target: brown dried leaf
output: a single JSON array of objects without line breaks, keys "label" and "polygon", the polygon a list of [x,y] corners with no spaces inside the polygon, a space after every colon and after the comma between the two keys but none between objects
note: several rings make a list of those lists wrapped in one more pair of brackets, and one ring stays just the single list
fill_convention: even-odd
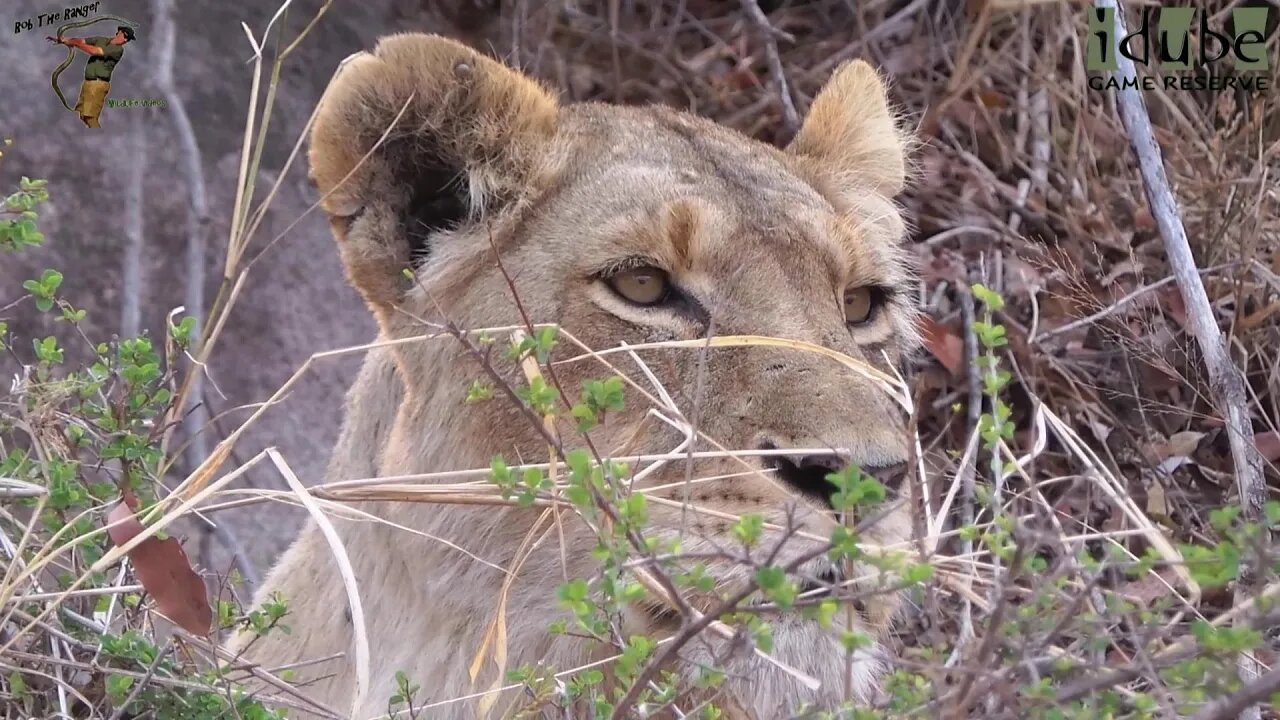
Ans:
[{"label": "brown dried leaf", "polygon": [[1255,444],[1262,457],[1268,462],[1273,462],[1280,461],[1280,432],[1273,430],[1255,434]]},{"label": "brown dried leaf", "polygon": [[1006,95],[995,90],[987,89],[977,91],[977,96],[981,104],[986,107],[1000,109],[1006,108],[1011,105],[1010,100]]},{"label": "brown dried leaf", "polygon": [[1186,308],[1179,290],[1175,286],[1165,290],[1162,294],[1163,306],[1167,314],[1175,320],[1181,328],[1185,329],[1188,321]]},{"label": "brown dried leaf", "polygon": [[1168,445],[1169,453],[1167,457],[1178,456],[1192,456],[1207,433],[1192,431],[1183,431],[1174,434],[1169,438]]},{"label": "brown dried leaf", "polygon": [[[212,624],[212,614],[204,582],[193,569],[185,552],[176,538],[169,537],[162,540],[151,536],[128,552],[135,574],[148,593],[152,595],[160,612],[177,624],[192,633],[202,636],[209,634]],[[108,513],[109,534],[116,546],[122,546],[144,530],[131,508],[137,503],[130,495]]]},{"label": "brown dried leaf", "polygon": [[944,326],[928,315],[920,317],[920,328],[925,346],[936,359],[953,375],[959,375],[965,366],[963,340],[952,330]]},{"label": "brown dried leaf", "polygon": [[1013,255],[1005,258],[1005,279],[1007,292],[1013,295],[1032,295],[1045,288],[1046,282],[1039,269],[1020,257]]},{"label": "brown dried leaf", "polygon": [[1129,599],[1138,602],[1144,607],[1149,607],[1154,600],[1174,594],[1169,586],[1176,586],[1180,582],[1172,571],[1167,569],[1161,569],[1147,574],[1122,586],[1121,593]]},{"label": "brown dried leaf", "polygon": [[1192,457],[1206,433],[1191,431],[1183,431],[1174,434],[1165,440],[1157,440],[1146,445],[1143,450],[1146,460],[1152,465],[1156,465],[1170,458],[1177,457]]},{"label": "brown dried leaf", "polygon": [[1134,213],[1133,222],[1136,229],[1148,232],[1156,230],[1158,226],[1152,214],[1148,208],[1143,205]]}]

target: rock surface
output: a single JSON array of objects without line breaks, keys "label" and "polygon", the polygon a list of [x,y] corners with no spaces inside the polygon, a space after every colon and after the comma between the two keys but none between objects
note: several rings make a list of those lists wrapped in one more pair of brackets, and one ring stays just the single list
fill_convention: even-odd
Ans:
[{"label": "rock surface", "polygon": [[[13,23],[60,10],[66,5],[22,0],[4,5],[5,30],[0,41],[0,135],[14,139],[0,163],[0,185],[12,188],[21,175],[48,178],[51,200],[41,212],[45,246],[5,258],[0,268],[0,306],[18,292],[21,282],[50,266],[64,273],[63,295],[90,312],[82,328],[95,343],[121,331],[130,163],[139,163],[144,174],[141,197],[144,238],[138,299],[143,330],[162,338],[168,311],[184,304],[189,272],[185,256],[190,200],[171,108],[107,108],[97,130],[89,130],[60,105],[50,87],[50,75],[65,53],[43,39],[57,29],[50,24],[12,35]],[[307,212],[316,197],[307,183],[304,155],[287,173],[246,255],[259,256],[211,360],[204,396],[222,434],[247,417],[246,406],[266,400],[312,353],[370,341],[375,327],[355,292],[346,285],[326,222],[319,212]],[[221,284],[253,70],[252,52],[240,22],[260,35],[277,6],[252,0],[181,0],[175,13],[176,38],[173,78],[197,136],[209,208],[207,247],[200,279],[210,304]],[[449,22],[396,3],[335,3],[286,63],[279,84],[254,201],[259,202],[278,177],[328,79],[342,58],[394,30],[415,29],[451,32]],[[358,356],[319,364],[280,407],[270,410],[236,451],[241,462],[269,445],[278,447],[306,483],[321,478],[337,429],[345,391],[359,364]],[[161,98],[151,65],[157,53],[155,2],[119,0],[101,4],[99,11],[137,22],[137,41],[129,44],[111,82],[111,99]],[[303,514],[280,503],[264,503],[213,516],[233,531],[260,573],[295,533]],[[84,345],[67,326],[25,308],[9,319],[10,330],[20,338],[57,334],[73,360]],[[294,2],[285,20],[292,37],[321,6],[320,1]],[[240,485],[283,490],[284,484],[267,463]],[[60,78],[69,103],[75,103],[84,64],[83,55]],[[205,561],[213,571],[223,572],[231,565],[224,545],[211,541]],[[78,37],[111,34],[114,22],[67,32]],[[7,379],[20,369],[13,355],[0,357],[0,369]],[[199,545],[200,529],[187,527],[188,546]]]}]

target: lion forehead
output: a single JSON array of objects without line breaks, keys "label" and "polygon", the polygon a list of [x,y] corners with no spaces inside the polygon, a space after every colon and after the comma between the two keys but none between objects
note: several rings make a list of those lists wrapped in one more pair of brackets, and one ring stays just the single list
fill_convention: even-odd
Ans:
[{"label": "lion forehead", "polygon": [[612,201],[611,208],[689,196],[723,205],[739,205],[745,210],[771,206],[832,210],[832,204],[807,180],[798,164],[777,149],[702,118],[666,108],[639,108],[587,104],[564,108],[555,150],[548,154],[558,198],[568,204],[591,206],[590,195]]},{"label": "lion forehead", "polygon": [[[566,108],[540,180],[530,188],[528,203],[510,238],[513,245],[536,246],[535,255],[559,272],[600,267],[630,255],[663,260],[674,235],[687,235],[694,252],[677,253],[717,276],[729,273],[743,282],[757,283],[766,275],[798,292],[820,289],[842,278],[856,279],[858,268],[875,268],[876,284],[900,285],[909,275],[899,246],[902,224],[895,204],[887,200],[857,204],[827,193],[819,180],[807,175],[805,165],[780,150],[713,123],[669,109],[586,105]],[[761,266],[743,274],[743,263],[773,266],[777,273]],[[673,270],[676,263],[659,263]]]}]

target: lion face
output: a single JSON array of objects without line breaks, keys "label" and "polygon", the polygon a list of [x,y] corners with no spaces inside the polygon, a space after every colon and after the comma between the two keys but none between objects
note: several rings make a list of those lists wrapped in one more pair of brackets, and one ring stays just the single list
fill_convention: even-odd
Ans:
[{"label": "lion face", "polygon": [[[698,118],[666,108],[629,108],[592,104],[561,106],[536,83],[449,40],[405,34],[382,40],[374,54],[356,57],[334,80],[318,113],[311,148],[312,172],[338,239],[350,279],[377,316],[385,339],[407,339],[438,331],[443,323],[470,330],[553,322],[593,351],[727,335],[771,336],[828,348],[888,371],[916,344],[908,273],[899,244],[904,225],[892,198],[904,184],[903,143],[887,108],[883,85],[871,67],[859,62],[843,65],[816,99],[802,129],[784,151]],[[901,410],[881,389],[829,357],[778,347],[742,346],[697,349],[645,348],[604,357],[646,391],[628,390],[625,410],[609,414],[589,437],[606,456],[731,449],[773,454],[635,464],[639,485],[669,503],[650,505],[657,533],[682,538],[689,553],[732,546],[732,516],[751,511],[802,533],[785,545],[780,560],[807,552],[838,523],[828,504],[827,474],[850,463],[890,481],[909,455]],[[383,474],[483,467],[494,454],[527,461],[546,458],[546,440],[526,411],[502,399],[467,404],[467,386],[489,376],[475,354],[448,340],[397,343],[393,351],[405,394],[381,457]],[[554,379],[572,395],[586,380],[614,374],[598,357],[566,361],[581,351],[563,339],[555,352]],[[889,545],[907,538],[905,510],[882,516],[866,535]],[[711,562],[722,587],[747,581],[751,567],[726,560]],[[490,365],[516,387],[524,383],[520,369],[493,352]],[[818,580],[848,573],[819,557],[801,571]],[[500,544],[521,537],[494,524],[473,530]],[[893,608],[883,605],[868,619],[885,623]],[[706,439],[684,445],[690,424]],[[795,627],[792,642],[803,645],[806,631]],[[563,423],[560,437],[575,438],[572,424]],[[665,396],[674,407],[655,406],[650,398]]]},{"label": "lion face", "polygon": [[[670,110],[586,105],[563,108],[545,174],[547,185],[511,224],[494,233],[517,294],[534,321],[556,323],[593,350],[722,336],[773,336],[830,348],[889,372],[913,341],[907,272],[897,246],[902,221],[887,200],[850,207],[809,164],[709,122]],[[828,357],[783,348],[640,350],[636,352],[685,418],[709,439],[693,448],[749,450],[808,450],[792,454],[695,462],[674,461],[645,473],[640,484],[677,503],[689,499],[693,513],[655,505],[657,526],[675,529],[691,553],[734,544],[727,515],[755,512],[777,526],[793,525],[825,539],[836,519],[829,511],[827,474],[852,462],[894,486],[907,453],[902,411],[881,389]],[[591,432],[598,448],[616,454],[665,454],[679,447],[685,433],[649,412],[656,406],[638,393],[628,393],[627,410]],[[494,296],[510,305],[506,280],[485,282],[494,265],[486,236],[455,238],[482,251],[470,261],[462,298],[445,311],[472,327],[519,323],[508,307],[483,317],[467,312]],[[574,393],[585,379],[613,374],[599,362],[587,360],[555,366],[560,383]],[[659,394],[630,354],[612,354],[607,359],[652,394]],[[726,585],[746,581],[753,572],[743,564],[710,563]],[[421,273],[426,294],[449,271]],[[780,557],[807,551],[811,544],[793,539]],[[839,572],[818,559],[810,571],[821,578]],[[560,357],[582,353],[562,340]],[[530,454],[542,442],[529,428]]]}]

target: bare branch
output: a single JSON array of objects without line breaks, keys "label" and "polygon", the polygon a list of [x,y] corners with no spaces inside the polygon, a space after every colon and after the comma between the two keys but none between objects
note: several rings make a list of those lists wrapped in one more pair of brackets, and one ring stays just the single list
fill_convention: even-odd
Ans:
[{"label": "bare branch", "polygon": [[1262,702],[1280,691],[1280,668],[1274,668],[1269,672],[1260,676],[1248,683],[1233,695],[1209,703],[1190,720],[1224,720],[1238,716],[1257,703]]},{"label": "bare branch", "polygon": [[[1122,53],[1117,53],[1117,69],[1112,73],[1119,86],[1115,96],[1119,113],[1138,163],[1149,205],[1163,241],[1171,268],[1187,311],[1188,327],[1195,338],[1206,367],[1213,399],[1224,417],[1234,466],[1240,504],[1245,520],[1261,519],[1267,494],[1261,458],[1256,449],[1248,408],[1243,374],[1233,361],[1217,323],[1189,244],[1176,199],[1168,183],[1160,149],[1156,142],[1143,97],[1136,83],[1136,71],[1132,60]],[[1115,38],[1126,37],[1123,7],[1117,0],[1100,0],[1099,6],[1114,8]],[[1247,683],[1258,673],[1258,664],[1247,654],[1241,654],[1238,664],[1241,679]],[[1242,708],[1241,719],[1255,720],[1260,717],[1259,707]],[[1237,589],[1237,602],[1251,585],[1245,569],[1241,569],[1245,577]]]},{"label": "bare branch", "polygon": [[[1117,107],[1137,159],[1147,197],[1164,243],[1170,265],[1187,310],[1188,324],[1203,356],[1214,398],[1223,412],[1227,426],[1241,504],[1247,519],[1261,518],[1266,495],[1261,460],[1255,448],[1247,407],[1243,375],[1231,359],[1216,320],[1189,244],[1176,199],[1169,186],[1160,150],[1156,142],[1142,95],[1135,84],[1136,73],[1132,60],[1119,53],[1119,69],[1114,73],[1122,88],[1116,92]],[[1125,37],[1123,9],[1115,0],[1099,0],[1102,7],[1115,7],[1116,37]]]},{"label": "bare branch", "polygon": [[125,243],[122,262],[120,334],[126,338],[136,337],[141,329],[142,256],[145,243],[143,204],[143,180],[147,174],[146,165],[145,131],[142,123],[134,123],[126,136],[124,195],[122,218]]},{"label": "bare branch", "polygon": [[[183,99],[174,84],[173,71],[176,37],[173,0],[153,0],[156,45],[155,57],[152,63],[155,83],[166,100],[178,142],[179,160],[189,197],[185,262],[186,266],[186,285],[184,303],[187,314],[195,318],[196,327],[190,336],[198,339],[205,309],[204,276],[206,233],[210,216],[200,148]],[[192,467],[198,467],[208,455],[207,438],[198,431],[207,420],[207,411],[198,406],[187,415],[186,426],[189,435],[188,460]],[[193,367],[192,372],[196,373],[186,398],[202,398],[200,368]],[[193,355],[199,348],[192,348]]]}]

